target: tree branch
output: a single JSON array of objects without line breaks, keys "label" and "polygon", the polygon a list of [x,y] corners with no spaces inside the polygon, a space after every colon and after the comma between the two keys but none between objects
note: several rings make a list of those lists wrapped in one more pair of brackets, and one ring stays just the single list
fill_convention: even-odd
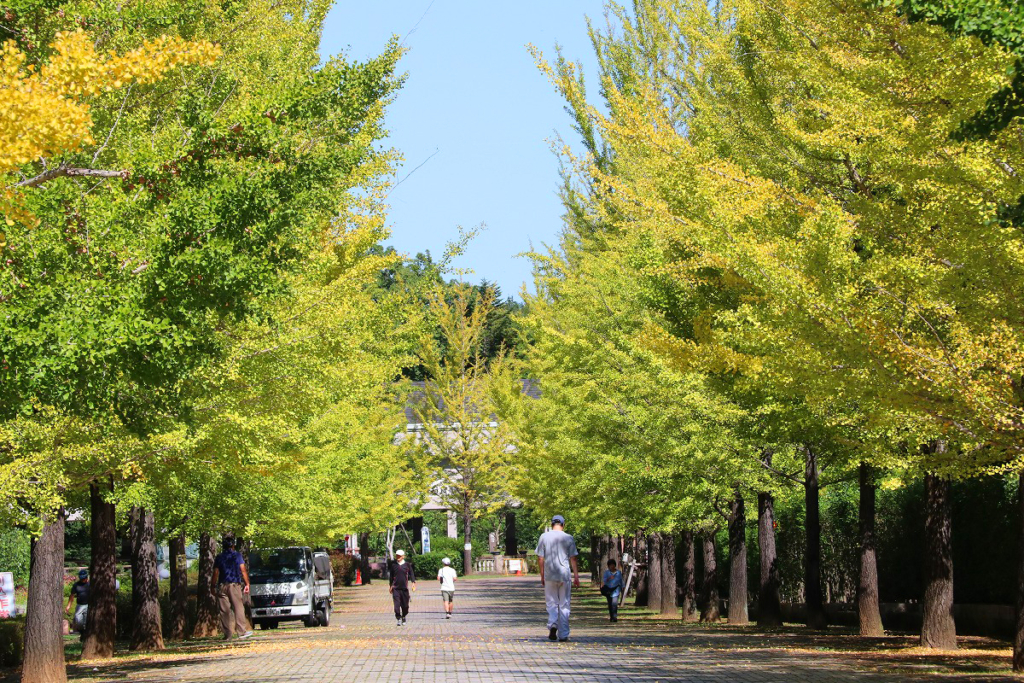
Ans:
[{"label": "tree branch", "polygon": [[17,183],[11,186],[17,188],[36,187],[51,180],[61,177],[85,177],[108,178],[127,178],[128,170],[109,170],[72,167],[61,165],[53,169],[48,170],[36,176]]},{"label": "tree branch", "polygon": [[792,474],[788,474],[776,469],[762,460],[759,461],[763,468],[781,477],[800,485],[803,485],[803,481]]},{"label": "tree branch", "polygon": [[92,158],[92,163],[95,164],[101,153],[105,150],[111,139],[114,132],[120,121],[126,105],[129,99],[133,85],[133,83],[129,83],[124,98],[114,121],[103,143],[95,152]]}]

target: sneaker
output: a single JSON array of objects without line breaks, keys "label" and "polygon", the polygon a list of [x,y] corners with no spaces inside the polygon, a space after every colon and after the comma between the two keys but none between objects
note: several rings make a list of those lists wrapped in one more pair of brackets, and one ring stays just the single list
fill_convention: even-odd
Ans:
[{"label": "sneaker", "polygon": [[245,632],[238,637],[241,639],[249,638],[254,635],[253,631],[247,631]]},{"label": "sneaker", "polygon": [[567,637],[565,638],[558,638],[558,642],[566,642],[570,639]]},{"label": "sneaker", "polygon": [[406,623],[406,619],[404,616],[401,621],[402,625],[405,625]]},{"label": "sneaker", "polygon": [[397,622],[397,626],[401,627],[403,625],[403,621],[400,619],[398,619]]},{"label": "sneaker", "polygon": [[446,619],[450,619],[451,618],[451,614],[446,614]]},{"label": "sneaker", "polygon": [[550,641],[554,641],[558,640],[557,633],[557,627],[551,627],[549,630],[549,635],[548,637]]}]

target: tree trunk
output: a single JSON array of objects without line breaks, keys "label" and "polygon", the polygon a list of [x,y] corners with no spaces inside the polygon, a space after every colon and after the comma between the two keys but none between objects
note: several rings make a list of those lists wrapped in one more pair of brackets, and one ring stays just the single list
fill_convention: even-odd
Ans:
[{"label": "tree trunk", "polygon": [[1016,600],[1016,628],[1014,636],[1013,657],[1013,671],[1018,672],[1024,672],[1024,469],[1018,475],[1018,521],[1019,525],[1018,534],[1018,566]]},{"label": "tree trunk", "polygon": [[696,569],[695,560],[694,537],[692,531],[684,531],[681,536],[681,551],[682,559],[680,579],[680,588],[682,608],[682,615],[684,622],[694,622],[698,620],[699,616],[696,597]]},{"label": "tree trunk", "polygon": [[[414,555],[422,552],[422,540],[423,518],[422,516],[412,518],[406,522],[406,526],[411,530],[411,542],[413,546],[410,550],[410,555]],[[419,544],[420,548],[417,552],[416,545]]]},{"label": "tree trunk", "polygon": [[463,553],[464,575],[469,575],[473,572],[472,565],[471,534],[472,528],[472,513],[469,505],[467,502],[463,516],[463,526],[464,548]]},{"label": "tree trunk", "polygon": [[591,578],[592,583],[600,580],[600,570],[602,554],[601,549],[601,536],[595,533],[591,533],[590,538],[590,550],[589,559]]},{"label": "tree trunk", "polygon": [[599,552],[599,558],[595,568],[596,570],[595,581],[599,583],[607,566],[610,559],[614,559],[618,561],[616,550],[614,546],[613,536],[609,534],[602,534],[599,538],[598,542]]},{"label": "tree trunk", "polygon": [[133,622],[130,643],[130,650],[160,650],[164,648],[161,626],[161,619],[159,599],[159,580],[156,557],[154,519],[152,513],[144,508],[134,508],[132,512],[132,590]]},{"label": "tree trunk", "polygon": [[859,633],[863,636],[883,636],[884,632],[880,614],[876,549],[875,526],[876,491],[871,468],[868,464],[861,462],[859,470],[859,492],[860,569],[857,594],[857,603],[859,622]]},{"label": "tree trunk", "polygon": [[720,602],[717,584],[717,564],[715,540],[715,532],[708,532],[703,537],[703,561],[704,569],[702,581],[700,622],[705,623],[717,622],[720,618]]},{"label": "tree trunk", "polygon": [[187,603],[188,595],[186,548],[186,538],[182,529],[169,540],[169,555],[171,610],[169,628],[169,639],[174,640],[184,640],[187,626]]},{"label": "tree trunk", "polygon": [[760,576],[758,598],[757,621],[759,627],[777,627],[783,624],[780,596],[780,584],[775,533],[774,499],[771,493],[759,493],[758,498],[758,539],[760,563]]},{"label": "tree trunk", "polygon": [[648,607],[653,610],[661,611],[662,605],[662,595],[664,584],[662,573],[663,565],[663,558],[662,535],[658,533],[650,533],[648,539]]},{"label": "tree trunk", "polygon": [[636,561],[645,565],[642,567],[637,567],[636,586],[636,595],[634,603],[635,607],[647,607],[649,604],[649,597],[648,544],[646,535],[642,532],[637,532],[635,538],[635,551]]},{"label": "tree trunk", "polygon": [[217,635],[219,626],[218,611],[212,580],[216,550],[215,542],[209,534],[203,533],[200,537],[199,546],[197,594],[197,611],[196,622],[192,631],[192,638],[203,638]]},{"label": "tree trunk", "polygon": [[806,625],[810,628],[820,630],[827,627],[827,618],[824,610],[821,580],[821,533],[819,499],[820,475],[816,453],[809,447],[805,447],[805,515],[806,548],[805,553],[805,591]]},{"label": "tree trunk", "polygon": [[62,632],[63,610],[63,572],[65,522],[63,509],[58,509],[53,520],[44,519],[41,536],[32,543],[26,620],[24,638],[24,659],[21,683],[63,683],[67,681]]},{"label": "tree trunk", "polygon": [[512,510],[507,510],[505,514],[506,529],[505,532],[505,555],[511,557],[519,556],[516,524],[516,513]]},{"label": "tree trunk", "polygon": [[372,570],[369,557],[369,532],[364,532],[359,534],[360,570],[361,580],[363,585],[369,585],[371,582],[371,576]]},{"label": "tree trunk", "polygon": [[677,615],[676,543],[674,535],[668,532],[660,534],[661,552],[661,574],[662,584],[660,612],[665,615]]},{"label": "tree trunk", "polygon": [[87,620],[86,637],[84,641],[82,659],[107,659],[113,657],[116,637],[117,596],[116,579],[116,514],[115,505],[104,500],[98,484],[90,484],[91,517],[91,553],[89,606]]},{"label": "tree trunk", "polygon": [[130,515],[129,518],[128,529],[122,529],[120,558],[129,564],[131,560],[132,554],[130,520]]},{"label": "tree trunk", "polygon": [[953,578],[951,522],[950,482],[930,473],[925,479],[926,495],[926,515],[924,573],[925,584],[921,641],[922,647],[946,650],[957,649],[955,624],[953,616]]},{"label": "tree trunk", "polygon": [[747,555],[745,533],[746,526],[745,505],[740,491],[737,489],[730,504],[729,529],[730,559],[730,578],[728,614],[729,625],[744,625],[749,623],[748,610],[747,579]]}]

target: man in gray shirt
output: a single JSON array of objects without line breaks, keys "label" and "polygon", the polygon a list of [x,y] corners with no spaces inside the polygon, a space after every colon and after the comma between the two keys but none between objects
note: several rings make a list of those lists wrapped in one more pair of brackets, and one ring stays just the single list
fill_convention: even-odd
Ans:
[{"label": "man in gray shirt", "polygon": [[539,560],[539,567],[542,585],[545,590],[545,597],[548,615],[549,640],[568,641],[569,633],[571,587],[579,587],[578,563],[577,559],[578,553],[575,542],[572,536],[564,532],[564,518],[560,515],[555,515],[552,519],[552,529],[541,536],[536,550]]}]

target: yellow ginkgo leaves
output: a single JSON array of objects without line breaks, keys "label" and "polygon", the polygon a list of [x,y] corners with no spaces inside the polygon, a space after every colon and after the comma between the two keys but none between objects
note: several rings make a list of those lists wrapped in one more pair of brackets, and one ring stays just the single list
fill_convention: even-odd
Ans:
[{"label": "yellow ginkgo leaves", "polygon": [[[147,84],[160,80],[169,70],[182,65],[213,64],[221,50],[210,42],[189,42],[177,37],[160,37],[122,55],[101,53],[96,50],[92,38],[83,31],[57,33],[51,46],[54,55],[49,62],[37,68],[27,64],[27,56],[11,40],[0,45],[0,176],[7,176],[23,165],[73,151],[94,142],[88,97],[133,83]],[[0,197],[0,210],[8,225],[34,219],[21,207],[18,183],[7,177],[3,182],[6,187]]]}]

